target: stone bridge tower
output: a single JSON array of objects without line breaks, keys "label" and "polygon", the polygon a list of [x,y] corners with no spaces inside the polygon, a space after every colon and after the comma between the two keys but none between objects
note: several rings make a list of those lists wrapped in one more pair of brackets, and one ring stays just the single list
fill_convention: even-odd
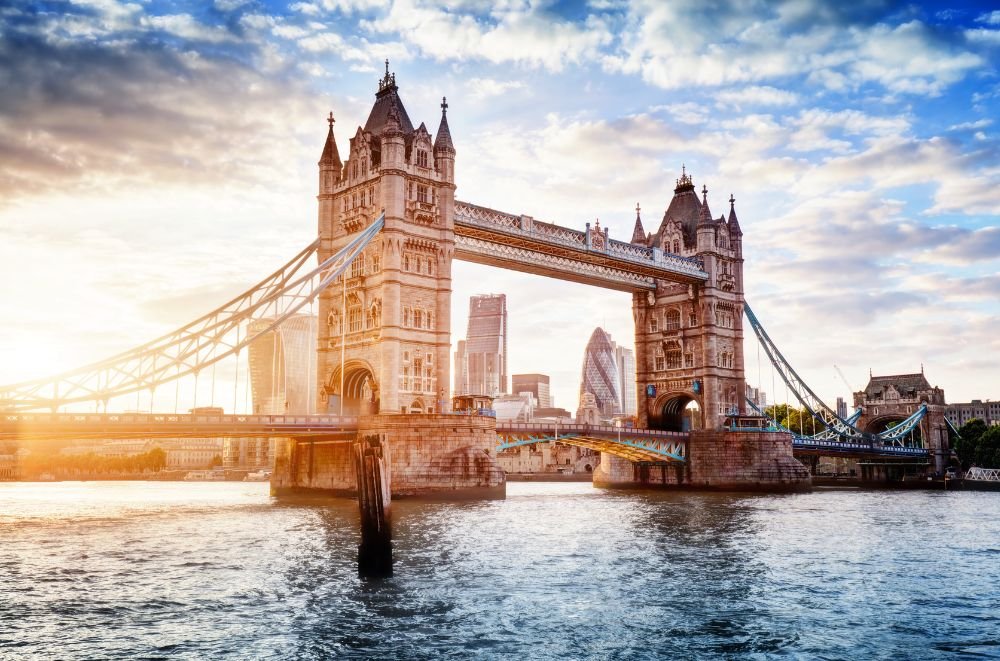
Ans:
[{"label": "stone bridge tower", "polygon": [[346,162],[341,162],[334,135],[332,114],[326,143],[319,165],[319,214],[320,260],[331,256],[385,211],[385,227],[343,277],[321,294],[319,306],[317,373],[318,411],[355,415],[383,413],[439,413],[449,411],[451,265],[454,251],[454,190],[455,152],[446,118],[447,103],[443,102],[440,124],[434,140],[423,123],[414,128],[399,95],[394,74],[389,74],[388,63],[365,126],[356,129]]},{"label": "stone bridge tower", "polygon": [[[638,210],[632,242],[676,255],[701,261],[710,278],[702,285],[689,285],[659,281],[655,292],[633,294],[633,305],[636,333],[636,362],[639,426],[683,431],[691,428],[718,429],[730,412],[744,412],[743,307],[744,302],[742,236],[731,195],[729,216],[713,219],[707,200],[707,188],[703,187],[700,201],[691,176],[683,170],[657,232],[645,235]],[[684,410],[693,402],[697,403],[698,411]]]},{"label": "stone bridge tower", "polygon": [[[862,414],[856,424],[857,428],[863,431],[876,434],[884,431],[895,423],[901,422],[917,411],[922,404],[929,409],[913,435],[913,442],[927,448],[930,453],[933,469],[942,474],[950,458],[949,436],[946,419],[946,408],[945,394],[941,388],[931,386],[922,371],[918,374],[905,374],[882,376],[871,376],[865,390],[853,393],[854,405],[862,409]],[[903,439],[907,445],[911,439]]]}]

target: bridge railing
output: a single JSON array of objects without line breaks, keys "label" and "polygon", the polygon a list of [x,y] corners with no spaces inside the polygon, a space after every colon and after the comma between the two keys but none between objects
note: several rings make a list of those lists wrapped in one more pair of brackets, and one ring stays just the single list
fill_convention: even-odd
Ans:
[{"label": "bridge railing", "polygon": [[83,424],[119,425],[124,426],[140,424],[213,425],[227,426],[236,425],[261,426],[309,426],[356,427],[358,423],[357,416],[315,415],[285,415],[229,414],[216,415],[196,414],[122,413],[111,414],[89,413],[9,413],[0,415],[0,421],[7,425],[15,425],[22,424],[64,426]]},{"label": "bridge railing", "polygon": [[566,423],[498,422],[496,427],[498,432],[519,432],[556,431],[560,433],[571,433],[585,435],[594,435],[611,436],[620,434],[624,436],[638,436],[684,440],[689,438],[689,434],[685,432],[679,432],[639,428],[619,427],[608,425],[596,425],[572,423]]}]

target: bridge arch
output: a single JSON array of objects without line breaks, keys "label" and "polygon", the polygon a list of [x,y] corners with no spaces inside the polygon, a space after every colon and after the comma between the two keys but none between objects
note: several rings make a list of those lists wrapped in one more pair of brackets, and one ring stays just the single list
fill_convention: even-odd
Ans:
[{"label": "bridge arch", "polygon": [[649,428],[670,431],[685,432],[703,427],[704,414],[701,400],[692,393],[685,391],[675,391],[662,394],[654,401],[652,412],[649,416]]},{"label": "bridge arch", "polygon": [[[903,412],[898,413],[888,413],[873,418],[867,422],[863,431],[873,434],[879,434],[891,428],[907,419],[910,414]],[[922,442],[922,424],[918,424],[913,427],[911,434],[914,442]],[[909,433],[906,440],[911,438]]]},{"label": "bridge arch", "polygon": [[362,360],[349,360],[343,366],[343,397],[341,393],[341,369],[339,365],[331,372],[324,389],[327,400],[327,412],[338,415],[341,411],[341,401],[343,405],[343,414],[351,416],[377,414],[380,409],[379,385],[369,364]]}]

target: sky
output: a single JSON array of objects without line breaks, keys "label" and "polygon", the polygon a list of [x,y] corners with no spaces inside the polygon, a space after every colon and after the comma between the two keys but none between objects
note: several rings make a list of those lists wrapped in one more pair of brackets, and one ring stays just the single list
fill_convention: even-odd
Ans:
[{"label": "sky", "polygon": [[[186,2],[90,0],[19,3],[0,6],[0,304],[0,383],[39,377],[103,358],[182,325],[252,285],[311,242],[316,233],[316,167],[332,110],[341,154],[370,109],[387,58],[410,117],[436,131],[442,95],[448,98],[459,199],[576,228],[599,218],[613,238],[630,239],[637,202],[647,231],[657,230],[683,164],[719,216],[733,193],[744,236],[746,298],[792,365],[828,401],[863,387],[869,375],[923,371],[951,402],[1000,398],[1000,76],[1000,10],[978,3],[819,2],[596,0],[587,3],[459,0],[325,0],[279,3],[237,0]],[[576,409],[583,349],[596,324],[622,344],[633,344],[630,295],[458,262],[454,266],[452,342],[463,337],[470,294],[506,293],[510,320],[509,371],[550,373],[557,406]],[[747,380],[771,392],[772,375],[751,336],[746,343]]]}]

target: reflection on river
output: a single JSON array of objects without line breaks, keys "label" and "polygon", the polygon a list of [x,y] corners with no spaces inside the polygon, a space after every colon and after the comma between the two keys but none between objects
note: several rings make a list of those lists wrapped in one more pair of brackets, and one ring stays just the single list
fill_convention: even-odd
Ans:
[{"label": "reflection on river", "polygon": [[510,483],[506,501],[462,503],[394,502],[396,576],[384,581],[364,581],[356,576],[357,506],[352,500],[276,500],[269,497],[267,483],[0,483],[0,658],[115,658],[136,657],[239,658],[571,658],[756,657],[932,659],[959,652],[1000,657],[1000,493],[822,491],[782,496],[685,493],[606,492],[581,483]]}]

